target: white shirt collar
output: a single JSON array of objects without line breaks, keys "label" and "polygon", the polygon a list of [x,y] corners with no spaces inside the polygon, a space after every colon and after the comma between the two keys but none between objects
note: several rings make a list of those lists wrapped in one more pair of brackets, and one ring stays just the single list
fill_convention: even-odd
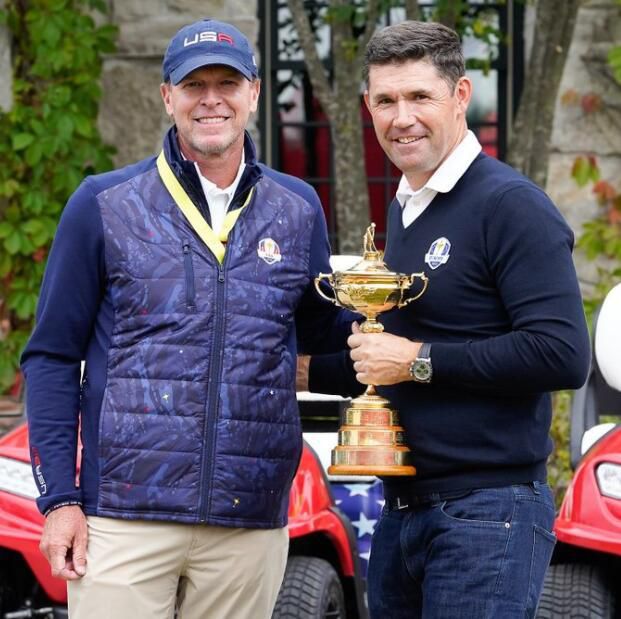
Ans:
[{"label": "white shirt collar", "polygon": [[[236,177],[228,187],[221,189],[214,183],[202,175],[199,166],[197,162],[193,162],[208,205],[211,218],[211,227],[213,231],[217,233],[221,230],[224,219],[229,206],[233,198],[244,171],[245,167],[245,153],[243,149],[240,164]],[[184,160],[188,159],[181,153]]]},{"label": "white shirt collar", "polygon": [[481,151],[482,147],[477,138],[472,131],[468,130],[466,135],[433,174],[422,188],[415,190],[411,188],[405,176],[402,175],[396,194],[397,199],[402,207],[411,196],[422,196],[422,194],[433,192],[433,197],[437,193],[447,193],[452,189]]},{"label": "white shirt collar", "polygon": [[229,186],[221,189],[214,183],[204,176],[201,173],[198,163],[194,162],[195,167],[204,192],[207,198],[214,195],[226,194],[227,198],[227,206],[234,196],[238,185],[240,181],[245,168],[245,152],[242,150],[241,162],[235,178]]}]

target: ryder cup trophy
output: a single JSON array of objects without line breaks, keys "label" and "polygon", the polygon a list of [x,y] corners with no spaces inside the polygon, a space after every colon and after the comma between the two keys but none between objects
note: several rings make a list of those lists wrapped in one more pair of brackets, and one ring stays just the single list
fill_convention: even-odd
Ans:
[{"label": "ryder cup trophy", "polygon": [[[399,424],[397,411],[391,408],[388,400],[378,395],[373,385],[369,385],[363,395],[352,400],[351,405],[345,412],[343,423],[338,432],[338,445],[332,450],[331,465],[327,471],[333,475],[373,475],[380,476],[403,475],[413,475],[417,472],[410,460],[410,450],[405,444],[403,428]],[[378,251],[374,243],[375,224],[371,223],[364,236],[364,252],[362,260],[350,269],[332,274],[320,274],[315,279],[315,287],[321,296],[337,305],[363,314],[367,320],[360,326],[363,333],[378,333],[383,331],[383,325],[376,320],[378,314],[396,307],[400,308],[419,298],[427,289],[428,279],[424,273],[403,274],[390,272],[383,261],[383,252]],[[415,296],[404,297],[405,293],[417,278],[421,280],[422,288]],[[323,279],[327,281],[335,297],[326,296],[319,286]]]}]

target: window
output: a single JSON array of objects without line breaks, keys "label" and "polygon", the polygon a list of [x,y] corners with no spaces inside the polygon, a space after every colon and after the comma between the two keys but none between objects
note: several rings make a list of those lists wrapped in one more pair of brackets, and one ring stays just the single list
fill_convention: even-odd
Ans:
[{"label": "window", "polygon": [[[324,206],[333,250],[338,251],[336,239],[336,218],[332,204],[333,172],[330,127],[318,101],[314,97],[286,0],[259,3],[262,96],[259,122],[262,160],[277,169],[304,179],[315,187]],[[470,2],[472,12],[485,11],[487,18],[505,34],[511,45],[495,45],[493,61],[487,74],[480,68],[467,69],[474,84],[474,95],[469,109],[468,124],[477,136],[488,154],[503,159],[506,152],[508,131],[521,87],[523,68],[522,54],[523,4],[512,0],[501,2]],[[370,218],[378,224],[376,239],[382,244],[386,208],[394,196],[401,174],[385,156],[376,140],[368,112],[361,99],[366,163],[371,210]],[[318,52],[328,70],[330,70],[330,27],[317,18]],[[466,59],[481,57],[485,52],[480,41],[472,37],[464,37],[464,50]],[[389,10],[382,20],[385,26],[405,18],[404,9]],[[314,16],[326,2],[307,3]],[[424,11],[431,10],[433,2],[419,2]]]}]

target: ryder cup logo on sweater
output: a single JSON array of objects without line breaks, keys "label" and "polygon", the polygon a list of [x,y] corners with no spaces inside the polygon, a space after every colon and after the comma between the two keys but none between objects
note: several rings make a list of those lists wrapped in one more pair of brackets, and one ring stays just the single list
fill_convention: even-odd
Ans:
[{"label": "ryder cup logo on sweater", "polygon": [[440,237],[433,242],[425,256],[425,263],[429,265],[432,270],[434,270],[448,261],[450,254],[451,243],[446,237]]},{"label": "ryder cup logo on sweater", "polygon": [[270,265],[281,261],[282,257],[278,244],[272,238],[265,238],[259,241],[257,252],[260,258]]}]

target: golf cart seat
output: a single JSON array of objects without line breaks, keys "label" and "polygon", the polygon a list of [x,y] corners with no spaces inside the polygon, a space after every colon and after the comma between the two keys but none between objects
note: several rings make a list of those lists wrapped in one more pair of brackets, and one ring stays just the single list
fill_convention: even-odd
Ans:
[{"label": "golf cart seat", "polygon": [[607,296],[602,306],[594,316],[593,335],[593,350],[592,363],[586,383],[574,394],[571,409],[570,455],[572,468],[576,467],[582,456],[582,438],[586,431],[599,424],[602,415],[621,415],[621,391],[610,385],[621,386],[621,285],[617,285]]}]

